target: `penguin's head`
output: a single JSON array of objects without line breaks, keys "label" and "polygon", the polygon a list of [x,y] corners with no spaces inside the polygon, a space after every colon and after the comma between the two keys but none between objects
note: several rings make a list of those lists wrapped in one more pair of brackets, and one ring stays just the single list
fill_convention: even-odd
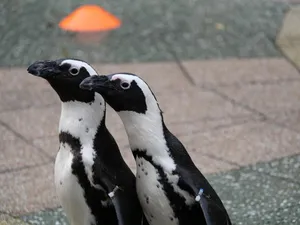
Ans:
[{"label": "penguin's head", "polygon": [[87,63],[81,60],[73,59],[59,59],[57,60],[53,60],[37,61],[30,65],[27,70],[32,75],[46,79],[57,93],[63,102],[75,100],[85,102],[89,102],[94,100],[94,92],[80,89],[79,84],[86,78],[92,75],[97,75],[97,72]]},{"label": "penguin's head", "polygon": [[81,82],[80,87],[85,90],[91,90],[96,92],[102,95],[106,101],[114,110],[118,112],[125,111],[133,111],[133,112],[145,114],[148,109],[153,107],[160,110],[156,99],[153,93],[147,83],[138,76],[133,74],[125,73],[119,73],[115,74],[96,76],[92,76],[87,78]]}]

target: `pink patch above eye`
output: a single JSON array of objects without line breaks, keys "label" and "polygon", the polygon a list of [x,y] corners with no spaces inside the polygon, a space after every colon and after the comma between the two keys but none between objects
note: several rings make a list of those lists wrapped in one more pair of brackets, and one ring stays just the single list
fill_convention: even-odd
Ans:
[{"label": "pink patch above eye", "polygon": [[117,76],[112,76],[111,80],[113,80],[111,81],[116,80],[120,78]]}]

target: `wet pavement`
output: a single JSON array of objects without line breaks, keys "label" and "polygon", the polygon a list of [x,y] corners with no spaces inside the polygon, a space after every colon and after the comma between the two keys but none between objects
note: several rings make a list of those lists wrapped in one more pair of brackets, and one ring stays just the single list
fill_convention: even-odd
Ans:
[{"label": "wet pavement", "polygon": [[[78,57],[94,63],[147,62],[152,61],[167,61],[177,59],[199,59],[233,57],[272,57],[281,55],[274,45],[276,35],[281,25],[284,14],[290,6],[284,1],[256,0],[249,1],[241,0],[189,0],[185,1],[175,0],[134,1],[126,0],[99,0],[78,0],[50,1],[28,0],[18,1],[4,0],[0,4],[0,31],[1,35],[0,52],[0,66],[14,66],[27,65],[36,59],[64,57]],[[123,21],[121,29],[112,31],[106,39],[101,43],[86,45],[77,41],[76,35],[63,32],[57,26],[58,22],[65,16],[81,4],[98,4],[111,12]]]}]

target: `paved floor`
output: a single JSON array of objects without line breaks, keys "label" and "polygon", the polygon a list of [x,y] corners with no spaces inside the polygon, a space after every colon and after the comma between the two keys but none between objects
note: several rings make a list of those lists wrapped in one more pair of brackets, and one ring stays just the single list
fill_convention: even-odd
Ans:
[{"label": "paved floor", "polygon": [[[132,72],[141,75],[153,87],[165,116],[167,124],[186,146],[200,170],[206,174],[226,205],[234,223],[246,225],[254,224],[261,225],[270,224],[287,225],[300,225],[300,103],[300,75],[296,68],[299,51],[290,52],[294,47],[284,48],[288,36],[300,41],[299,28],[280,28],[290,17],[283,15],[291,5],[289,1],[250,0],[219,1],[189,0],[184,4],[180,1],[138,1],[133,5],[130,0],[114,1],[79,1],[83,3],[100,3],[123,20],[122,28],[113,32],[100,44],[87,45],[78,42],[73,35],[59,31],[55,25],[58,20],[77,5],[79,0],[51,1],[24,0],[16,2],[4,0],[0,4],[0,31],[2,35],[0,43],[0,131],[0,225],[25,224],[59,225],[67,222],[59,206],[53,186],[53,162],[58,149],[57,130],[60,107],[58,98],[46,82],[27,74],[26,67],[30,62],[40,59],[63,57],[78,57],[92,62],[99,73]],[[108,109],[108,126],[121,147],[123,156],[134,171],[135,166],[121,121],[112,110]],[[299,11],[293,11],[294,18],[298,19]],[[296,24],[287,21],[287,25]]]},{"label": "paved floor", "polygon": [[[284,58],[243,60],[234,59],[207,61],[183,61],[181,67],[174,62],[160,63],[95,65],[96,69],[104,73],[115,71],[130,71],[142,75],[154,89],[165,115],[168,126],[184,143],[198,166],[205,174],[223,173],[209,176],[228,208],[236,224],[264,224],[273,223],[276,215],[276,224],[300,224],[294,221],[299,215],[300,186],[299,177],[300,168],[299,155],[300,151],[299,118],[300,107],[297,103],[300,96],[300,75]],[[24,69],[1,70],[0,76],[1,84],[1,104],[0,121],[2,154],[0,160],[1,202],[0,211],[21,217],[34,224],[52,224],[53,218],[52,213],[58,214],[53,210],[35,214],[40,210],[58,208],[58,204],[53,187],[53,159],[57,151],[57,127],[60,105],[57,97],[46,82],[26,74]],[[134,169],[133,159],[128,148],[128,143],[120,121],[114,112],[108,109],[108,126],[116,138],[129,165]],[[290,213],[290,217],[279,217]],[[46,219],[45,223],[39,222]]]}]

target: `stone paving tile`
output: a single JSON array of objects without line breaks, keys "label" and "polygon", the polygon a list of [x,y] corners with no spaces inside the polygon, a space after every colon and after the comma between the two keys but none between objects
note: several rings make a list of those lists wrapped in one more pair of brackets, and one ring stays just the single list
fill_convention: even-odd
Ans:
[{"label": "stone paving tile", "polygon": [[[250,166],[239,170],[235,170],[227,173],[223,173],[209,177],[209,179],[216,189],[222,198],[228,210],[232,217],[234,224],[240,225],[249,224],[258,225],[267,224],[288,225],[293,224],[298,225],[300,222],[299,215],[300,187],[299,183],[292,182],[263,173],[256,172],[252,166]],[[299,173],[299,166],[294,164],[287,164],[281,162],[287,158],[276,160],[278,165],[267,171],[272,173],[273,169],[280,171],[285,166],[286,171],[295,170]],[[255,167],[268,167],[268,164],[275,162],[257,164]],[[288,158],[293,158],[293,156]]]},{"label": "stone paving tile", "polygon": [[29,225],[29,224],[25,222],[20,219],[12,217],[7,214],[0,213],[0,225]]},{"label": "stone paving tile", "polygon": [[49,136],[33,139],[32,144],[33,142],[33,145],[44,150],[44,152],[46,152],[54,159],[57,153],[59,148],[59,144],[58,135],[52,135],[54,136]]},{"label": "stone paving tile", "polygon": [[197,85],[202,86],[225,86],[248,85],[260,83],[264,84],[288,81],[292,82],[295,80],[300,79],[300,74],[293,66],[284,59],[276,58],[272,58],[268,59],[232,59],[218,60],[196,61],[183,61],[182,64]]},{"label": "stone paving tile", "polygon": [[276,111],[268,113],[267,116],[273,120],[288,127],[296,132],[300,132],[300,123],[299,125],[300,119],[300,109],[292,109],[290,110],[286,110],[282,112],[276,112]]},{"label": "stone paving tile", "polygon": [[300,135],[288,129],[284,128],[264,122],[254,121],[251,120],[243,124],[239,124],[204,132],[193,132],[180,135],[179,137],[182,141],[186,145],[190,152],[197,152],[200,158],[202,154],[212,156],[234,164],[243,166],[256,163],[257,162],[268,161],[297,153],[300,153]]},{"label": "stone paving tile", "polygon": [[[300,212],[299,208],[300,192],[300,184],[295,182],[283,179],[272,175],[277,173],[277,171],[284,171],[290,177],[300,173],[298,160],[300,156],[292,156],[270,162],[257,164],[240,169],[206,176],[216,190],[227,208],[232,220],[233,224],[238,225],[260,225],[264,224],[289,225],[298,225],[300,221]],[[51,225],[55,222],[56,225],[66,225],[67,223],[64,214],[60,208],[56,209],[39,212],[23,216],[22,219],[32,224],[41,225]]]},{"label": "stone paving tile", "polygon": [[50,161],[44,154],[40,152],[32,146],[29,145],[9,131],[4,127],[0,124],[0,135],[1,133],[0,142],[0,174],[4,173],[8,171],[25,167],[30,166],[28,167]]},{"label": "stone paving tile", "polygon": [[273,43],[272,39],[276,36],[277,30],[280,25],[288,4],[284,3],[281,4],[266,0],[258,1],[243,1],[237,0],[221,1],[196,1],[181,2],[170,7],[170,1],[166,1],[162,9],[169,13],[165,16],[169,26],[165,26],[167,32],[159,37],[171,46],[172,50],[180,60],[195,59],[219,58],[230,57],[254,57],[279,56],[279,55]]},{"label": "stone paving tile", "polygon": [[274,112],[293,110],[298,110],[300,109],[298,104],[295,104],[299,101],[300,95],[300,81],[296,81],[292,82],[283,82],[272,84],[266,85],[262,84],[258,84],[249,86],[229,87],[218,87],[217,90],[233,99],[237,102],[241,103],[261,112],[266,114]]},{"label": "stone paving tile", "polygon": [[192,61],[182,62],[185,68],[198,86],[205,87],[212,87],[213,92],[217,91],[219,95],[227,97],[242,105],[246,108],[250,107],[250,111],[265,113],[266,116],[276,122],[284,124],[295,130],[299,130],[298,114],[299,108],[296,103],[299,97],[299,72],[289,63],[285,60],[281,59],[255,59],[249,60],[229,59],[227,60],[214,60],[202,62]]},{"label": "stone paving tile", "polygon": [[31,108],[0,113],[0,117],[2,121],[6,122],[11,128],[28,139],[30,139],[58,134],[58,123],[60,116],[60,105],[56,105],[54,106],[49,106],[38,108]]},{"label": "stone paving tile", "polygon": [[58,101],[58,97],[55,94],[51,89],[46,81],[29,75],[26,70],[26,68],[20,69],[15,69],[7,68],[0,70],[0,112],[10,110],[14,110],[28,107],[32,107],[44,105],[49,105],[53,104]]},{"label": "stone paving tile", "polygon": [[212,93],[206,91],[202,91],[195,88],[191,88],[184,91],[161,95],[159,94],[156,96],[161,108],[164,113],[164,116],[167,123],[175,123],[189,121],[194,121],[202,119],[209,118],[215,119],[218,118],[240,116],[251,116],[251,113],[239,106],[233,104]]},{"label": "stone paving tile", "polygon": [[[269,213],[267,218],[265,218],[263,222],[266,222],[263,224],[268,224],[282,225],[286,224],[287,225],[297,225],[300,223],[299,218],[300,212],[300,208],[298,204],[295,204],[295,205],[288,207],[284,207],[280,208],[276,211]],[[257,218],[256,217],[255,223],[257,224],[261,224],[261,219]]]},{"label": "stone paving tile", "polygon": [[45,88],[48,88],[48,84],[45,80],[41,79],[37,79],[37,78],[27,73],[27,67],[19,68],[12,67],[8,67],[6,68],[1,68],[0,73],[0,90],[4,92],[8,91],[23,90],[29,90],[34,89],[41,90]]},{"label": "stone paving tile", "polygon": [[183,137],[195,134],[208,132],[216,130],[218,130],[237,125],[241,125],[246,123],[250,121],[259,121],[262,119],[257,116],[253,115],[235,115],[231,117],[222,117],[218,118],[206,117],[202,118],[199,120],[189,120],[167,123],[169,129],[177,136],[183,136]]},{"label": "stone paving tile", "polygon": [[7,92],[0,91],[0,106],[1,104],[0,112],[7,111],[11,111],[20,109],[24,108],[40,106],[45,105],[51,105],[55,104],[59,100],[58,98],[53,91],[48,88],[47,89],[39,90],[40,91],[34,90],[21,90],[5,91]]},{"label": "stone paving tile", "polygon": [[[297,25],[298,24],[300,23],[300,8],[297,4],[296,6],[290,8],[289,12],[287,12],[280,31],[276,38],[276,43],[286,57],[299,69],[300,69],[300,49],[299,45],[300,41],[300,31]],[[294,0],[298,1],[299,4],[299,0]]]},{"label": "stone paving tile", "polygon": [[265,163],[259,163],[252,166],[252,168],[260,172],[264,172],[283,179],[285,178],[300,184],[300,172],[299,174],[300,168],[300,154],[297,155],[289,157],[284,157],[284,158],[280,160],[276,160],[269,163],[263,164]]},{"label": "stone paving tile", "polygon": [[1,182],[0,197],[1,200],[0,209],[1,212],[11,213],[13,215],[17,215],[24,214],[29,212],[41,210],[47,208],[52,208],[58,206],[58,201],[55,192],[53,176],[54,166],[52,163],[46,165],[15,172],[0,174],[0,184]]},{"label": "stone paving tile", "polygon": [[203,155],[201,153],[194,151],[192,151],[188,150],[189,154],[193,160],[199,170],[204,174],[208,174],[221,172],[228,171],[230,170],[240,168],[237,166],[226,162],[221,159],[215,159],[209,156]]},{"label": "stone paving tile", "polygon": [[69,224],[63,211],[62,208],[55,208],[57,209],[45,210],[47,211],[42,211],[32,214],[31,214],[21,217],[23,220],[31,224],[32,225],[54,225],[52,224],[59,225],[69,225]]}]

